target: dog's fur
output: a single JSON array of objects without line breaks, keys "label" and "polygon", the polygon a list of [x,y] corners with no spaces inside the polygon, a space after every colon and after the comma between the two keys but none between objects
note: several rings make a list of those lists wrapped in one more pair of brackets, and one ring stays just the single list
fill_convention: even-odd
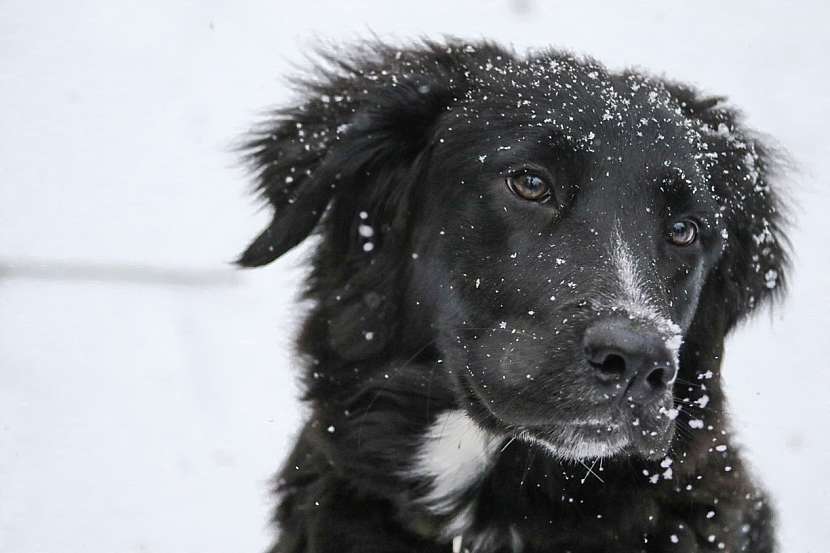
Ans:
[{"label": "dog's fur", "polygon": [[[301,81],[302,104],[276,112],[245,145],[261,192],[275,210],[274,220],[238,260],[247,268],[269,263],[316,231],[319,237],[305,294],[313,303],[299,340],[310,417],[277,481],[279,538],[272,552],[539,552],[774,551],[774,540],[769,503],[752,481],[730,436],[719,372],[725,337],[736,325],[783,289],[786,260],[779,202],[774,186],[774,156],[718,97],[702,96],[692,88],[635,72],[611,73],[594,61],[551,50],[522,57],[491,43],[468,44],[451,40],[401,48],[377,43],[326,54],[314,77]],[[611,316],[663,339],[679,372],[654,404],[614,401],[595,387],[582,345],[586,329]],[[504,182],[516,171],[533,171],[554,182],[554,197],[546,204],[520,199]],[[700,240],[683,249],[665,239],[669,224],[690,215],[700,223]]]}]

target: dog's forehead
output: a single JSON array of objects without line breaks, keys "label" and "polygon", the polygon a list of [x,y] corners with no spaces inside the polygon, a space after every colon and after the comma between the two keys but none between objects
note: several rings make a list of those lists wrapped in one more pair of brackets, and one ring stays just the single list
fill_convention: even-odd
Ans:
[{"label": "dog's forehead", "polygon": [[[631,187],[620,187],[620,191],[650,192],[667,180],[675,180],[683,186],[699,191],[706,180],[705,158],[707,145],[703,139],[699,123],[689,118],[664,82],[636,72],[611,73],[598,63],[561,55],[549,55],[524,60],[506,59],[488,59],[469,69],[468,78],[472,83],[450,123],[455,130],[467,126],[477,133],[476,146],[479,159],[486,153],[488,160],[509,159],[512,164],[521,161],[524,147],[555,145],[560,139],[573,149],[589,153],[596,162],[591,167],[612,179],[630,181]],[[489,149],[482,148],[482,138],[491,145]]]},{"label": "dog's forehead", "polygon": [[613,74],[597,63],[565,56],[543,56],[526,60],[498,59],[481,62],[468,74],[474,85],[467,92],[461,117],[473,115],[471,119],[492,127],[507,126],[529,128],[534,127],[551,129],[581,148],[591,150],[601,146],[608,150],[660,148],[670,143],[666,156],[693,153],[700,142],[700,135],[694,123],[685,116],[679,104],[662,82],[635,72]]}]

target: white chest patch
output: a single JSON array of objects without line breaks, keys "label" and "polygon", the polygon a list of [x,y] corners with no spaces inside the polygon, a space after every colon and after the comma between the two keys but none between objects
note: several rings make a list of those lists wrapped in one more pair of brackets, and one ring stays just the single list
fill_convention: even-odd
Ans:
[{"label": "white chest patch", "polygon": [[483,430],[471,420],[464,410],[453,410],[441,414],[424,435],[423,441],[418,450],[410,474],[416,476],[431,479],[430,491],[418,500],[435,514],[447,514],[457,509],[462,494],[478,481],[487,470],[501,441],[498,437]]}]

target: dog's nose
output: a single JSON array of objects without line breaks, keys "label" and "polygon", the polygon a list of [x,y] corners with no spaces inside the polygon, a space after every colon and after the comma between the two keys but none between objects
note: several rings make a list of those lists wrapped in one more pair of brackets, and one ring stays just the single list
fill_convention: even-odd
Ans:
[{"label": "dog's nose", "polygon": [[638,402],[649,401],[658,397],[673,383],[677,373],[677,368],[674,357],[666,345],[665,340],[652,330],[640,328],[633,322],[626,319],[608,319],[594,324],[587,329],[584,336],[584,349],[588,362],[601,382],[615,385],[624,389],[625,397]]}]

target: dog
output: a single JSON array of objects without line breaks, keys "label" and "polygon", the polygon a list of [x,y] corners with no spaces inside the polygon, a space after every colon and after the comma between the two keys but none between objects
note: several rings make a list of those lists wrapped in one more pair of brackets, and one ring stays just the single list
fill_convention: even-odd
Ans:
[{"label": "dog", "polygon": [[273,553],[378,552],[770,552],[775,549],[773,512],[763,490],[753,481],[729,432],[720,374],[725,337],[752,313],[782,296],[788,260],[781,192],[776,189],[781,157],[752,132],[722,97],[705,96],[692,87],[634,71],[611,72],[596,61],[553,50],[519,54],[493,43],[446,40],[402,47],[376,42],[321,53],[313,73],[296,81],[301,97],[297,106],[276,111],[247,137],[243,148],[260,193],[274,211],[273,220],[237,260],[242,267],[265,266],[313,234],[318,237],[304,291],[311,306],[296,345],[304,368],[303,390],[311,413],[276,481],[278,534]]}]

